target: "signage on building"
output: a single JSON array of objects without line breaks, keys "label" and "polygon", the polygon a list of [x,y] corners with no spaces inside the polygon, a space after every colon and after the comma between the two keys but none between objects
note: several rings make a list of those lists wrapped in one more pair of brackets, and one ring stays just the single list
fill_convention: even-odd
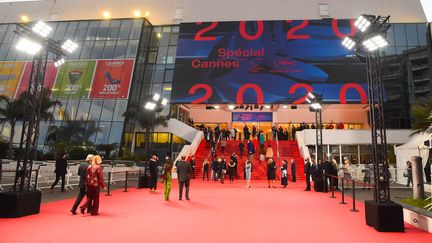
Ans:
[{"label": "signage on building", "polygon": [[197,23],[181,23],[171,98],[171,103],[218,104],[224,103],[243,104],[286,103],[299,104],[304,103],[308,92],[314,92],[322,95],[326,103],[367,103],[366,66],[353,58],[353,52],[346,49],[341,44],[344,37],[354,35],[356,30],[353,24],[354,20],[330,20],[306,20],[219,22]]},{"label": "signage on building", "polygon": [[[20,95],[28,90],[29,81],[31,73],[32,66],[32,62],[27,62],[26,61],[25,66],[20,83],[15,94],[15,99],[19,98]],[[44,88],[51,90],[53,88],[56,78],[58,72],[58,68],[54,66],[54,65],[53,61],[48,61],[47,63],[46,70],[44,78]]]},{"label": "signage on building", "polygon": [[232,115],[232,121],[235,122],[272,122],[272,112],[233,112]]},{"label": "signage on building", "polygon": [[18,83],[21,77],[22,72],[24,67],[24,62],[0,62],[0,95],[2,96],[13,97],[16,91]]}]

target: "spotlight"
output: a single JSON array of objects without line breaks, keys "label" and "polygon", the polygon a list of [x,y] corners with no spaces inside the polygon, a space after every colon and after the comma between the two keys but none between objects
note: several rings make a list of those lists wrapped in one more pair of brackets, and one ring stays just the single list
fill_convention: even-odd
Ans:
[{"label": "spotlight", "polygon": [[54,62],[54,66],[57,67],[62,66],[60,65],[64,64],[65,61],[64,58],[62,58],[58,59],[58,60]]},{"label": "spotlight", "polygon": [[260,109],[260,111],[265,107],[263,106],[261,106]]},{"label": "spotlight", "polygon": [[157,93],[156,92],[153,96],[153,99],[154,101],[158,101],[160,99],[160,95]]},{"label": "spotlight", "polygon": [[162,34],[158,32],[159,33],[156,33],[157,38],[159,38],[160,39],[162,35]]},{"label": "spotlight", "polygon": [[348,49],[350,50],[354,47],[356,43],[349,37],[345,37],[343,41],[342,40],[342,45]]},{"label": "spotlight", "polygon": [[240,109],[244,109],[244,105],[240,105],[239,107]]},{"label": "spotlight", "polygon": [[245,110],[248,110],[249,109],[249,105],[248,104],[245,108]]},{"label": "spotlight", "polygon": [[111,18],[111,15],[109,11],[104,11],[102,14],[103,18],[107,19]]},{"label": "spotlight", "polygon": [[38,53],[42,48],[42,46],[38,43],[26,38],[20,38],[16,46],[16,49],[20,51],[24,52],[30,55],[34,55]]},{"label": "spotlight", "polygon": [[264,105],[264,108],[269,109],[272,107],[269,105]]},{"label": "spotlight", "polygon": [[147,102],[145,105],[145,109],[150,110],[154,110],[156,108],[156,104],[152,102]]},{"label": "spotlight", "polygon": [[289,107],[287,105],[283,105],[282,107],[283,109],[287,109]]},{"label": "spotlight", "polygon": [[312,101],[308,98],[306,98],[305,101],[310,104]]},{"label": "spotlight", "polygon": [[28,16],[26,15],[22,15],[21,17],[21,21],[24,23],[28,23],[30,21]]},{"label": "spotlight", "polygon": [[135,10],[133,13],[134,17],[138,18],[141,17],[141,11],[139,10]]},{"label": "spotlight", "polygon": [[369,51],[373,51],[383,47],[387,46],[388,44],[387,40],[385,39],[380,35],[376,35],[376,36],[370,38],[366,40],[362,43],[367,50]]},{"label": "spotlight", "polygon": [[312,93],[310,92],[307,94],[308,98],[313,99],[315,98],[315,95]]},{"label": "spotlight", "polygon": [[236,107],[233,105],[228,105],[228,107],[231,111],[232,110]]},{"label": "spotlight", "polygon": [[322,108],[321,104],[317,103],[312,103],[311,106],[313,109],[318,110]]},{"label": "spotlight", "polygon": [[144,17],[148,18],[147,17],[151,14],[150,13],[149,11],[145,11],[144,13]]},{"label": "spotlight", "polygon": [[260,107],[257,105],[258,104],[254,105],[254,109],[258,109]]},{"label": "spotlight", "polygon": [[216,105],[215,104],[214,109],[219,109],[221,107],[218,105]]},{"label": "spotlight", "polygon": [[165,106],[167,105],[168,101],[166,98],[163,98],[161,102],[162,105]]},{"label": "spotlight", "polygon": [[61,48],[70,53],[74,52],[77,49],[78,45],[74,42],[68,39],[64,43],[61,47]]},{"label": "spotlight", "polygon": [[52,28],[45,23],[41,21],[39,21],[33,26],[32,31],[35,33],[41,36],[42,37],[47,37],[50,33],[52,30]]},{"label": "spotlight", "polygon": [[354,24],[361,32],[365,32],[369,27],[371,24],[371,23],[365,16],[361,15],[356,21]]}]

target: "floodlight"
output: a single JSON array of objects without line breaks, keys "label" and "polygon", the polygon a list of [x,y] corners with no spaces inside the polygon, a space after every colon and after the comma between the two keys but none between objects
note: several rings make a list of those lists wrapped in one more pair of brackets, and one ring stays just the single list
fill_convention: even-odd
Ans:
[{"label": "floodlight", "polygon": [[52,28],[45,23],[41,21],[39,21],[33,26],[32,31],[35,33],[41,36],[42,37],[47,37],[50,33],[52,30]]},{"label": "floodlight", "polygon": [[38,43],[27,38],[22,37],[24,38],[19,39],[18,44],[17,42],[16,49],[18,50],[26,53],[30,55],[34,55],[38,53],[42,48],[41,44]]},{"label": "floodlight", "polygon": [[355,45],[356,44],[355,41],[354,41],[349,37],[345,37],[343,41],[342,40],[342,45],[348,49],[351,50]]},{"label": "floodlight", "polygon": [[310,99],[314,99],[315,97],[316,96],[312,93],[310,91],[307,95]]},{"label": "floodlight", "polygon": [[133,13],[135,18],[136,16],[138,18],[142,16],[141,11],[139,10],[135,10]]},{"label": "floodlight", "polygon": [[156,101],[158,101],[160,98],[160,94],[156,93],[153,95],[153,100]]},{"label": "floodlight", "polygon": [[70,53],[71,53],[77,49],[78,46],[79,45],[74,42],[68,39],[68,40],[65,41],[61,47],[61,48]]},{"label": "floodlight", "polygon": [[362,15],[355,21],[354,25],[362,32],[365,32],[369,27],[371,24],[371,23],[367,18]]},{"label": "floodlight", "polygon": [[368,51],[374,51],[380,48],[387,46],[388,44],[387,40],[380,35],[377,35],[368,39],[367,39],[362,43],[367,50]]},{"label": "floodlight", "polygon": [[272,107],[269,105],[264,105],[264,108],[269,109]]},{"label": "floodlight", "polygon": [[232,110],[236,107],[233,105],[228,105],[228,107],[231,111]]},{"label": "floodlight", "polygon": [[154,110],[156,108],[156,104],[152,102],[147,102],[145,105],[145,109],[150,110]]},{"label": "floodlight", "polygon": [[166,98],[163,98],[161,102],[162,105],[165,106],[167,105],[168,101]]},{"label": "floodlight", "polygon": [[219,109],[221,107],[218,105],[216,105],[215,104],[214,109]]},{"label": "floodlight", "polygon": [[306,98],[305,101],[310,104],[312,101],[308,98]]},{"label": "floodlight", "polygon": [[287,109],[289,107],[287,105],[283,105],[282,107],[283,109]]},{"label": "floodlight", "polygon": [[62,66],[60,65],[64,64],[65,61],[64,58],[60,58],[60,59],[54,62],[54,66],[57,67]]},{"label": "floodlight", "polygon": [[311,106],[313,109],[318,110],[322,108],[321,104],[317,103],[312,103]]}]

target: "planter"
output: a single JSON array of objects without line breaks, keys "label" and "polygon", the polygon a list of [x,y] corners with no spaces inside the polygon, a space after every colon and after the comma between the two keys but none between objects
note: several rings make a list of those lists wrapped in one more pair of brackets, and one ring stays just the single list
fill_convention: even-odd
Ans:
[{"label": "planter", "polygon": [[398,202],[404,207],[403,212],[404,216],[404,220],[405,222],[410,224],[419,229],[432,233],[432,212],[424,209],[405,204]]}]

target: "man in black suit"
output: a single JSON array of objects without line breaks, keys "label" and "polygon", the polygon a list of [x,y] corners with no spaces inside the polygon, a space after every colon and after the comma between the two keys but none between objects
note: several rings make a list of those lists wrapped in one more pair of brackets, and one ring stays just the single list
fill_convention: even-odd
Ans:
[{"label": "man in black suit", "polygon": [[76,211],[77,208],[86,194],[86,172],[89,165],[90,164],[91,164],[94,157],[94,155],[92,154],[88,154],[86,159],[86,163],[81,163],[78,169],[78,174],[80,178],[79,183],[79,189],[80,189],[79,193],[71,210],[70,211],[73,215],[77,214]]},{"label": "man in black suit", "polygon": [[156,155],[152,155],[152,156],[149,162],[150,178],[151,176],[150,183],[150,192],[156,192],[157,190],[158,169],[158,158]]},{"label": "man in black suit", "polygon": [[240,158],[242,158],[244,149],[245,146],[243,142],[240,142],[239,144]]},{"label": "man in black suit", "polygon": [[178,179],[179,187],[179,200],[182,200],[183,189],[184,185],[186,188],[185,197],[186,195],[186,200],[190,200],[189,196],[190,176],[192,169],[190,165],[186,161],[186,156],[181,156],[181,160],[177,161],[176,166],[177,175]]},{"label": "man in black suit", "polygon": [[192,170],[191,173],[191,178],[194,179],[195,179],[195,158],[192,154],[192,156],[189,162]]},{"label": "man in black suit", "polygon": [[310,191],[311,189],[310,179],[311,173],[311,164],[308,157],[307,159],[306,157],[305,163],[304,172],[306,176],[306,187],[305,191]]},{"label": "man in black suit", "polygon": [[55,170],[56,178],[54,182],[51,186],[50,191],[52,193],[55,187],[61,178],[61,192],[64,192],[65,188],[65,176],[67,173],[68,164],[67,163],[67,153],[63,153],[60,157],[57,158],[55,165]]},{"label": "man in black suit", "polygon": [[292,178],[292,182],[296,182],[296,169],[295,160],[293,159],[291,159],[291,170]]}]

